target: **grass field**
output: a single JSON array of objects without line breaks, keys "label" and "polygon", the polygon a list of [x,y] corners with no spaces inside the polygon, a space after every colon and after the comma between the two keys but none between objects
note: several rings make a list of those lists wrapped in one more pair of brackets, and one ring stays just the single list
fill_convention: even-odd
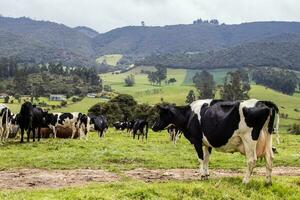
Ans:
[{"label": "grass field", "polygon": [[100,57],[96,59],[96,62],[100,64],[105,63],[108,65],[112,66],[116,66],[120,59],[122,59],[123,55],[119,54],[112,54],[108,55],[105,55]]},{"label": "grass field", "polygon": [[[124,176],[124,171],[140,168],[153,169],[194,169],[198,168],[197,156],[192,145],[183,137],[175,145],[170,142],[166,132],[156,133],[150,131],[148,142],[135,141],[127,134],[116,131],[110,128],[105,138],[99,139],[95,133],[90,133],[88,140],[52,139],[44,139],[40,142],[19,144],[18,140],[12,140],[0,146],[0,170],[39,169],[46,169],[50,170],[65,169],[71,170],[80,169],[101,169],[116,173],[122,178],[118,181],[110,183],[94,183],[57,189],[22,189],[14,190],[0,189],[0,199],[128,199],[240,199],[300,199],[300,178],[295,176],[288,177],[282,176],[274,177],[272,186],[265,187],[263,177],[253,177],[247,186],[241,184],[241,177],[219,177],[205,181],[183,181],[173,180],[161,182],[145,182]],[[136,68],[123,74],[112,75],[111,73],[102,75],[105,84],[111,85],[114,90],[120,93],[127,93],[133,95],[139,103],[146,102],[152,104],[160,102],[162,97],[164,101],[184,104],[185,98],[189,90],[194,88],[190,83],[190,78],[196,71],[168,69],[168,78],[175,77],[177,81],[174,85],[165,85],[161,87],[150,85],[145,74],[140,74],[140,68]],[[286,134],[286,125],[293,123],[299,123],[300,113],[295,111],[295,108],[300,109],[300,96],[298,92],[293,96],[288,96],[257,85],[251,85],[250,97],[273,101],[280,106],[280,111],[289,115],[289,119],[281,119],[281,144],[274,143],[279,153],[275,155],[274,167],[300,167],[299,136]],[[233,154],[227,154],[213,151],[210,162],[210,169],[231,169],[235,171],[242,171],[246,168],[245,157],[237,153]],[[53,111],[60,112],[71,112],[76,111],[86,113],[89,107],[102,100],[94,98],[85,98],[81,101],[71,104],[64,108]],[[135,74],[136,85],[132,87],[124,87],[124,78],[129,74]],[[18,112],[20,108],[19,103],[7,104],[14,112]],[[222,80],[222,75],[226,75],[226,70],[214,71],[218,80]],[[264,161],[258,159],[257,167],[264,167]],[[47,102],[55,104],[60,102]],[[48,98],[42,98],[45,102]]]},{"label": "grass field", "polygon": [[[196,154],[192,146],[184,138],[180,139],[176,145],[170,142],[166,132],[158,133],[150,133],[148,141],[144,142],[133,140],[127,135],[110,129],[105,138],[99,139],[95,133],[91,133],[88,140],[50,139],[39,142],[20,145],[18,141],[12,141],[0,147],[0,170],[31,168],[40,169],[102,169],[114,172],[122,177],[123,171],[139,168],[160,169],[183,168],[198,168],[198,164]],[[208,181],[173,181],[148,183],[131,178],[125,177],[114,183],[94,183],[83,186],[70,187],[59,189],[46,189],[12,190],[0,189],[0,199],[197,199],[201,198],[216,199],[283,199],[299,199],[299,177],[274,177],[273,186],[265,188],[263,177],[254,176],[248,186],[242,185],[240,177],[228,178],[215,178]],[[291,166],[300,167],[300,155],[298,149],[300,138],[292,135],[282,134],[283,142],[276,146],[279,152],[275,157],[274,166]],[[237,153],[233,154],[226,154],[213,151],[210,163],[210,169],[222,168],[226,169],[241,170],[245,168],[245,158]],[[259,160],[256,166],[264,166],[264,161]]]},{"label": "grass field", "polygon": [[0,199],[20,200],[18,199],[100,199],[104,200],[109,199],[139,200],[148,199],[152,200],[163,199],[169,200],[200,199],[233,199],[244,200],[248,199],[255,200],[266,200],[283,199],[298,200],[300,195],[299,184],[300,184],[299,179],[292,177],[280,177],[275,178],[275,182],[272,187],[264,187],[262,180],[256,180],[252,182],[247,186],[241,185],[241,178],[224,178],[220,180],[211,180],[203,182],[197,181],[187,181],[185,182],[173,181],[161,183],[145,183],[140,181],[126,180],[115,183],[105,183],[91,184],[87,186],[65,188],[63,189],[47,189],[31,190],[9,191],[0,191]]}]

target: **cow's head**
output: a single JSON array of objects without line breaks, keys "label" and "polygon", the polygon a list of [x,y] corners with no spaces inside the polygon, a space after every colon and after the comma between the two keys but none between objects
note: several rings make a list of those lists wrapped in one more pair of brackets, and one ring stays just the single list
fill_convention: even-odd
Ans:
[{"label": "cow's head", "polygon": [[168,105],[159,105],[157,106],[158,112],[158,116],[154,123],[153,127],[152,125],[152,130],[156,132],[159,131],[164,130],[168,125],[172,123],[172,119],[174,118],[174,114],[173,107]]},{"label": "cow's head", "polygon": [[46,125],[49,125],[47,126],[51,125],[55,126],[58,120],[58,115],[56,114],[49,113],[45,113],[45,121]]}]

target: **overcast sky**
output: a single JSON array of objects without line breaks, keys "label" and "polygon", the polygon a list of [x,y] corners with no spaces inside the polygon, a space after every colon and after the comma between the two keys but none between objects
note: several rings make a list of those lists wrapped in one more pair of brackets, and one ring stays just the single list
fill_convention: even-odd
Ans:
[{"label": "overcast sky", "polygon": [[300,0],[0,0],[0,14],[4,16],[17,17],[26,16],[38,20],[47,20],[65,24],[72,27],[82,25],[90,27],[100,32],[104,32],[119,27],[130,25],[139,25],[142,20],[149,26],[177,24],[181,23],[185,24],[190,23],[197,18],[208,19],[216,18],[221,22],[232,24],[244,22],[259,21],[300,21]]}]

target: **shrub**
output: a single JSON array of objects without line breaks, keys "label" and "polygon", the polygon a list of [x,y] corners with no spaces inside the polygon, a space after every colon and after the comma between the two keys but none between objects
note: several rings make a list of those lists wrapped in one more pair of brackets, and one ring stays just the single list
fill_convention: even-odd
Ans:
[{"label": "shrub", "polygon": [[288,132],[292,134],[299,135],[300,135],[300,124],[295,124],[291,125],[288,129]]},{"label": "shrub", "polygon": [[62,101],[60,104],[61,107],[65,107],[67,105],[67,101]]}]

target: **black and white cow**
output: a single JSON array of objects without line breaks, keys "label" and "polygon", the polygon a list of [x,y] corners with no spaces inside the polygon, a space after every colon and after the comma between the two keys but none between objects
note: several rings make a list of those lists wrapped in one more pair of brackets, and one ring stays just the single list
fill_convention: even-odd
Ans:
[{"label": "black and white cow", "polygon": [[114,123],[113,122],[113,126],[114,126],[116,130],[120,130],[124,131],[127,127],[127,122],[118,121]]},{"label": "black and white cow", "polygon": [[9,124],[10,128],[10,129],[8,137],[10,138],[14,138],[16,137],[19,130],[19,126],[18,121],[19,114],[14,114],[12,113]]},{"label": "black and white cow", "polygon": [[135,136],[138,135],[138,140],[140,137],[141,134],[142,136],[142,141],[144,140],[144,136],[147,141],[148,133],[148,122],[146,120],[142,119],[137,119],[134,124],[133,128],[132,129],[133,135],[133,139],[135,139]]},{"label": "black and white cow", "polygon": [[170,140],[173,141],[174,144],[176,144],[177,140],[178,140],[182,133],[174,124],[171,124],[171,125],[167,127],[167,132],[168,132],[170,136]]},{"label": "black and white cow", "polygon": [[6,105],[2,104],[0,104],[0,142],[4,142],[8,137],[10,132],[10,123],[12,115],[11,111],[10,110]]},{"label": "black and white cow", "polygon": [[52,131],[54,135],[54,138],[56,138],[57,128],[61,127],[62,128],[69,128],[72,130],[72,134],[71,138],[73,139],[77,131],[79,134],[80,139],[81,138],[89,132],[89,118],[85,115],[81,113],[77,112],[72,112],[74,113],[47,113],[45,119],[46,117],[46,124]]},{"label": "black and white cow", "polygon": [[105,117],[101,115],[99,116],[90,116],[90,124],[92,125],[92,129],[93,129],[98,132],[98,134],[100,138],[104,137],[106,132],[108,128],[108,123],[106,117]]},{"label": "black and white cow", "polygon": [[29,143],[30,136],[31,131],[32,133],[33,141],[35,141],[36,131],[37,128],[38,132],[38,141],[40,140],[41,136],[40,132],[41,128],[45,125],[45,112],[40,108],[33,106],[30,102],[26,102],[22,104],[20,112],[17,121],[21,130],[21,143],[23,143],[24,133],[25,130],[27,130],[27,140]]},{"label": "black and white cow", "polygon": [[278,130],[278,119],[276,122],[275,118],[279,119],[278,116],[278,108],[274,103],[267,101],[261,101],[255,99],[231,102],[227,101],[223,102],[212,100],[198,100],[187,106],[159,106],[159,116],[152,128],[154,132],[165,129],[169,124],[173,124],[182,130],[184,135],[194,146],[197,152],[200,163],[201,177],[204,179],[208,178],[209,174],[208,168],[209,156],[212,148],[227,153],[239,152],[246,155],[247,165],[247,169],[243,181],[244,183],[248,183],[251,174],[256,164],[257,157],[265,157],[266,163],[266,183],[271,184],[271,178],[273,154],[272,149],[272,134],[274,130],[274,124],[276,127],[276,134]]}]

